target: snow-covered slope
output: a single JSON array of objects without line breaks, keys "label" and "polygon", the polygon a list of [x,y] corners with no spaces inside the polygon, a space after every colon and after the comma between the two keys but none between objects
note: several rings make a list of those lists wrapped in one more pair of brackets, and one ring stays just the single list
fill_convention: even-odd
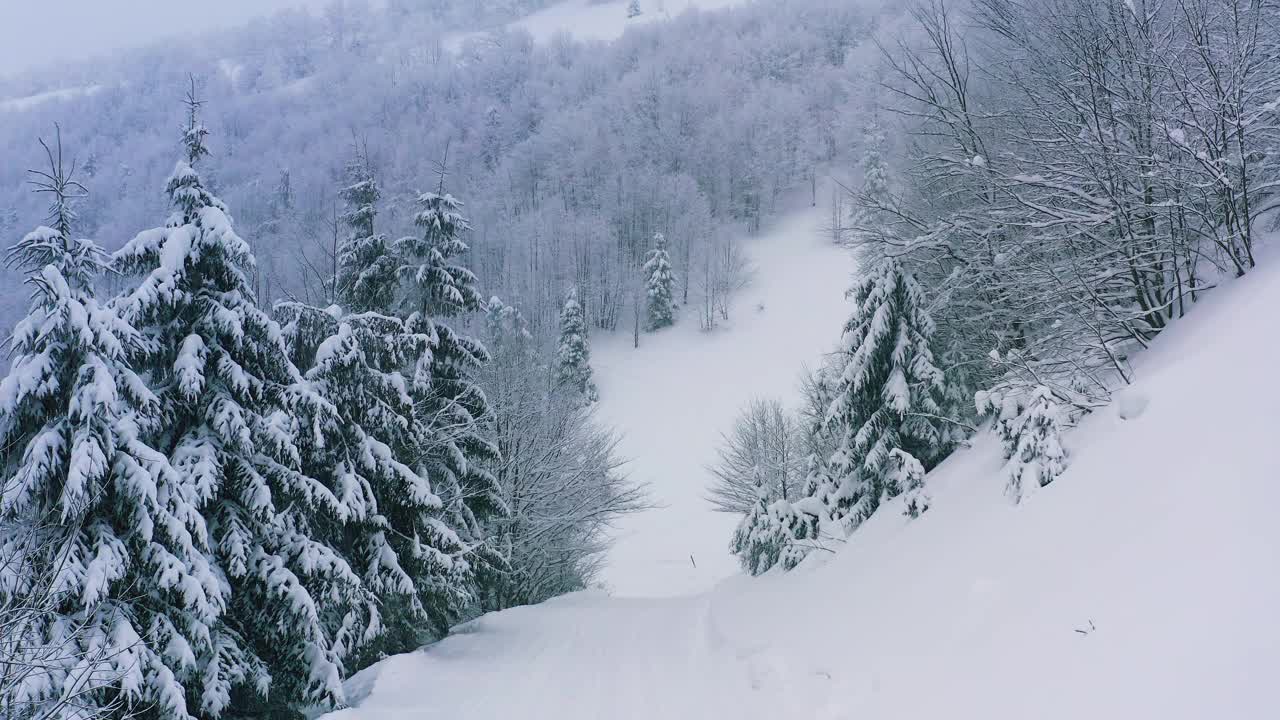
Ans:
[{"label": "snow-covered slope", "polygon": [[13,111],[24,111],[47,102],[70,99],[78,96],[95,94],[102,89],[100,85],[89,85],[89,86],[58,89],[27,96],[0,100],[0,112]]},{"label": "snow-covered slope", "polygon": [[1274,308],[1280,305],[1280,270],[1273,264],[1225,287],[1172,330],[1142,360],[1142,372],[1125,405],[1146,410],[1125,421],[1114,408],[1098,412],[1069,436],[1073,465],[1058,481],[1018,508],[1003,498],[998,445],[985,435],[929,476],[935,503],[925,516],[909,523],[891,503],[826,562],[758,579],[736,577],[701,595],[660,599],[618,599],[591,592],[481,618],[434,648],[390,659],[352,679],[355,708],[333,714],[333,720],[424,718],[814,718],[1071,718],[1274,718],[1274,678],[1280,675],[1280,577],[1280,529],[1273,517],[1280,500],[1280,469],[1275,444],[1280,393]]},{"label": "snow-covered slope", "polygon": [[[528,31],[538,42],[544,42],[560,33],[569,33],[579,40],[609,41],[620,37],[628,27],[669,19],[691,9],[712,10],[743,3],[746,0],[641,0],[642,15],[632,18],[627,17],[628,0],[614,0],[607,2],[588,0],[564,0],[514,22],[508,27]],[[483,32],[453,34],[446,39],[445,46],[455,51],[466,39],[483,35]]]},{"label": "snow-covered slope", "polygon": [[652,499],[664,507],[623,520],[603,578],[616,595],[677,595],[706,590],[738,569],[726,547],[738,518],[713,511],[704,498],[713,479],[707,467],[715,461],[722,433],[730,429],[739,410],[754,397],[775,397],[790,403],[798,400],[798,381],[802,366],[815,366],[834,345],[850,310],[843,293],[852,282],[853,263],[848,253],[821,237],[822,210],[808,207],[809,193],[793,199],[804,208],[787,216],[759,237],[743,241],[756,272],[752,284],[734,299],[730,322],[708,334],[699,329],[697,307],[687,307],[676,326],[660,333],[642,335],[640,348],[634,349],[631,335],[596,336],[593,360],[601,393],[600,417],[623,434],[621,451],[634,478],[649,485]]}]

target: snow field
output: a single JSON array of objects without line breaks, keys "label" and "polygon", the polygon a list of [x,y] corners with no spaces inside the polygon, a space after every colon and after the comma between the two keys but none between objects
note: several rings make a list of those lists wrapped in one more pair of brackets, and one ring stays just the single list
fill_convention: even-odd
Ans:
[{"label": "snow field", "polygon": [[[999,443],[986,432],[929,475],[933,507],[916,522],[901,516],[901,498],[887,505],[834,554],[819,553],[793,573],[728,579],[702,595],[659,599],[614,598],[590,592],[482,618],[433,648],[388,660],[353,678],[351,696],[358,707],[333,714],[333,720],[524,717],[529,718],[875,718],[1157,718],[1161,720],[1275,717],[1274,679],[1280,671],[1280,626],[1274,619],[1280,588],[1274,569],[1280,546],[1272,510],[1280,501],[1273,447],[1280,390],[1274,376],[1274,308],[1280,301],[1280,269],[1273,265],[1220,289],[1141,358],[1139,382],[1125,393],[1144,399],[1145,411],[1121,415],[1120,403],[1099,411],[1066,436],[1073,464],[1058,480],[1019,507],[1006,499]],[[666,479],[666,537],[694,538],[693,515],[675,502],[692,490]],[[707,346],[727,349],[713,366],[739,377],[734,341],[748,321],[732,331],[703,338]],[[615,568],[657,571],[659,557],[623,545]],[[692,426],[692,412],[634,423],[638,427]],[[615,364],[605,371],[606,392],[628,385]],[[632,528],[632,541],[659,530],[656,525]],[[645,406],[616,397],[613,412]],[[711,579],[709,572],[688,579],[688,586]]]},{"label": "snow field", "polygon": [[736,560],[728,554],[728,545],[738,517],[712,511],[705,498],[713,478],[707,467],[715,462],[722,432],[728,432],[740,409],[754,397],[778,397],[790,406],[798,401],[799,376],[804,365],[814,366],[834,347],[850,309],[843,294],[852,281],[853,263],[848,253],[819,236],[824,210],[810,207],[806,191],[801,210],[786,215],[758,237],[743,240],[756,272],[752,284],[733,300],[730,322],[709,333],[699,329],[698,307],[684,307],[675,327],[641,336],[640,348],[634,349],[630,333],[593,336],[593,362],[601,397],[600,418],[623,434],[621,454],[631,461],[627,469],[636,480],[649,484],[652,499],[664,506],[623,520],[604,575],[605,584],[618,596],[680,595],[709,589],[715,582],[739,571]]}]

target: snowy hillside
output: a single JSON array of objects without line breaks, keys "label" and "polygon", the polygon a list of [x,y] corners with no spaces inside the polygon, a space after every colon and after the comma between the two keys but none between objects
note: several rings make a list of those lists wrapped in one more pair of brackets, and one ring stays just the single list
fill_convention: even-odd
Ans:
[{"label": "snowy hillside", "polygon": [[0,100],[0,112],[14,112],[23,111],[42,103],[72,98],[80,96],[91,95],[102,90],[100,85],[90,85],[89,86],[48,91],[24,97]]},{"label": "snowy hillside", "polygon": [[[510,28],[528,31],[537,41],[544,42],[560,33],[567,33],[579,40],[609,41],[618,38],[629,27],[668,19],[689,10],[712,10],[740,4],[745,0],[649,0],[640,3],[642,14],[629,19],[627,10],[630,0],[615,0],[611,2],[594,2],[590,0],[565,0],[527,16],[510,24]],[[456,50],[468,38],[482,36],[481,32],[453,34],[446,41],[446,46]]]},{"label": "snowy hillside", "polygon": [[[801,367],[815,365],[829,352],[850,310],[843,297],[855,269],[849,254],[818,234],[824,220],[821,208],[808,208],[786,215],[775,227],[745,243],[756,272],[752,284],[734,300],[731,323],[708,334],[699,329],[695,308],[689,307],[676,327],[643,337],[638,351],[627,334],[598,338],[595,359],[601,392],[601,417],[623,433],[622,455],[632,460],[628,468],[634,478],[648,485],[654,500],[664,507],[624,520],[603,579],[615,594],[655,596],[684,594],[705,590],[737,570],[737,562],[725,551],[738,517],[714,512],[705,498],[712,479],[708,466],[715,461],[721,433],[729,430],[739,410],[753,398],[773,397],[794,404]],[[808,206],[808,192],[797,200]]]},{"label": "snowy hillside", "polygon": [[[985,434],[930,475],[934,507],[911,524],[890,504],[827,562],[753,580],[739,577],[701,595],[647,600],[584,594],[480,618],[439,645],[382,662],[350,681],[355,708],[333,713],[332,720],[523,717],[534,718],[1084,718],[1263,718],[1275,708],[1270,683],[1280,669],[1280,627],[1273,620],[1280,592],[1272,568],[1280,542],[1271,511],[1280,501],[1272,443],[1280,386],[1274,379],[1274,333],[1264,332],[1280,297],[1280,273],[1270,267],[1221,290],[1143,357],[1141,380],[1121,398],[1127,420],[1112,406],[1093,415],[1067,438],[1074,463],[1058,481],[1019,507],[1005,499],[999,446]],[[727,343],[718,368],[734,367],[736,346]],[[667,528],[676,533],[683,518],[673,512]],[[750,375],[735,369],[729,376],[737,385]]]}]

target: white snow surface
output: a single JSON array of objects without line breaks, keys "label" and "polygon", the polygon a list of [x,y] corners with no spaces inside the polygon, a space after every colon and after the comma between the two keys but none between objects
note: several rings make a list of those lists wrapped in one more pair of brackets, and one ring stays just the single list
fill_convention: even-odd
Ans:
[{"label": "white snow surface", "polygon": [[[835,553],[824,553],[792,573],[730,578],[705,593],[672,598],[614,598],[595,591],[485,616],[439,644],[377,664],[349,681],[352,708],[331,714],[331,720],[472,719],[504,717],[573,719],[768,718],[940,718],[1009,719],[1150,718],[1162,720],[1275,717],[1274,677],[1280,676],[1280,575],[1280,529],[1273,517],[1280,500],[1280,464],[1274,455],[1280,387],[1275,374],[1280,268],[1273,262],[1219,289],[1142,356],[1134,394],[1149,400],[1144,412],[1123,421],[1116,406],[1096,412],[1066,437],[1073,463],[1057,481],[1018,507],[1006,500],[999,444],[987,433],[928,476],[934,504],[922,518],[909,522],[891,502]],[[786,383],[741,372],[739,352],[727,352],[702,384]],[[690,349],[691,364],[714,347],[738,348],[729,332]],[[604,373],[606,394],[628,384],[616,365]],[[693,516],[672,507],[670,533],[684,533]],[[679,415],[647,418],[646,422],[692,425]],[[655,363],[662,343],[649,343]],[[618,402],[615,413],[639,401]]]},{"label": "white snow surface", "polygon": [[843,298],[855,268],[849,253],[820,236],[826,210],[809,207],[808,191],[791,199],[805,209],[788,214],[758,237],[742,240],[756,272],[751,285],[734,298],[729,321],[709,333],[701,330],[693,291],[674,328],[643,335],[637,350],[630,333],[593,336],[593,362],[601,398],[599,417],[622,434],[621,454],[630,461],[627,470],[634,479],[648,485],[652,500],[663,507],[623,519],[602,580],[614,594],[624,596],[672,596],[704,591],[739,569],[727,548],[738,517],[713,511],[705,497],[714,479],[708,467],[715,463],[722,433],[730,430],[739,411],[753,398],[779,398],[789,405],[798,404],[800,373],[805,366],[816,367],[837,343],[852,306]]}]

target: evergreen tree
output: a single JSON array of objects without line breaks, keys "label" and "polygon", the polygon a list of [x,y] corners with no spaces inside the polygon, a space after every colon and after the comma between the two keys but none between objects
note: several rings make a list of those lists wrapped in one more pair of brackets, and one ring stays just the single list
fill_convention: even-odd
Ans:
[{"label": "evergreen tree", "polygon": [[887,165],[884,156],[885,134],[878,121],[873,119],[864,129],[862,150],[863,154],[860,166],[862,181],[861,189],[856,195],[850,220],[851,244],[860,245],[875,238],[880,230],[882,213],[881,208],[889,205],[891,200]]},{"label": "evergreen tree", "polygon": [[[805,481],[799,496],[803,499],[811,499],[833,484],[829,467],[829,463],[837,445],[834,424],[828,422],[827,413],[835,397],[838,374],[841,369],[838,365],[839,356],[831,354],[819,368],[803,373],[801,387],[803,400],[800,410],[801,433],[804,444],[803,449],[805,456]],[[816,503],[821,510],[818,515],[826,515],[821,503]]]},{"label": "evergreen tree", "polygon": [[926,474],[923,465],[913,456],[901,449],[895,449],[890,452],[886,482],[890,494],[905,494],[905,514],[914,519],[927,511],[931,502],[931,498],[924,484]]},{"label": "evergreen tree", "polygon": [[651,332],[674,324],[673,278],[670,260],[666,247],[665,237],[660,233],[654,236],[654,247],[643,267],[646,278],[648,328]]},{"label": "evergreen tree", "polygon": [[1006,382],[991,389],[975,393],[974,402],[978,414],[991,420],[995,433],[1001,440],[1004,458],[1012,458],[1018,443],[1018,438],[1029,399],[1025,390]]},{"label": "evergreen tree", "polygon": [[895,259],[887,258],[870,268],[865,278],[849,292],[856,305],[842,337],[844,362],[826,418],[838,443],[829,463],[830,478],[815,489],[834,519],[841,519],[850,530],[871,515],[883,501],[904,491],[898,479],[904,457],[894,460],[894,451],[901,451],[927,468],[948,453],[950,433],[940,415],[939,400],[946,388],[942,371],[935,366],[930,343],[935,327],[927,312],[925,295],[912,276]]},{"label": "evergreen tree", "polygon": [[1007,489],[1010,496],[1017,502],[1022,502],[1040,488],[1049,484],[1065,471],[1067,458],[1061,442],[1061,414],[1056,397],[1050,389],[1040,386],[1033,391],[1024,410],[1012,424],[1012,446],[1007,467],[1009,479]]},{"label": "evergreen tree", "polygon": [[100,170],[100,161],[97,152],[90,152],[86,158],[81,170],[87,178],[94,179]]},{"label": "evergreen tree", "polygon": [[388,653],[407,651],[443,633],[460,608],[470,600],[471,567],[465,556],[466,546],[443,518],[443,503],[419,464],[431,437],[415,414],[415,397],[428,394],[429,373],[403,372],[430,355],[433,337],[410,329],[401,318],[374,313],[342,316],[340,308],[319,309],[296,303],[283,303],[276,308],[295,364],[307,368],[305,378],[315,392],[334,408],[333,421],[318,427],[324,439],[307,460],[308,470],[329,482],[348,511],[341,528],[334,528],[334,539],[368,590],[389,613],[385,618],[377,607],[353,607],[342,620],[333,642],[344,650],[363,650],[348,663],[347,671],[357,671]]},{"label": "evergreen tree", "polygon": [[[225,206],[203,184],[193,165],[207,153],[193,88],[184,156],[166,183],[175,210],[164,226],[140,233],[113,256],[118,268],[142,279],[116,301],[125,319],[144,331],[146,352],[136,359],[156,393],[164,423],[146,436],[170,461],[177,491],[202,508],[208,531],[187,533],[205,552],[196,568],[211,566],[199,582],[182,580],[181,559],[168,560],[159,596],[179,604],[180,612],[156,613],[147,638],[163,651],[167,666],[147,669],[171,683],[165,716],[184,717],[191,712],[217,718],[234,703],[240,710],[263,702],[269,691],[273,704],[340,704],[343,651],[330,622],[347,616],[349,607],[368,603],[359,578],[329,541],[335,527],[352,513],[346,498],[304,471],[316,427],[336,421],[327,405],[304,385],[287,353],[280,327],[255,305],[248,277],[255,263],[248,244],[236,234]],[[143,528],[149,533],[179,533],[182,526]]]},{"label": "evergreen tree", "polygon": [[29,315],[16,326],[10,341],[13,359],[9,375],[0,384],[0,614],[3,618],[3,669],[0,673],[0,715],[7,717],[87,717],[150,706],[162,717],[186,717],[182,678],[191,672],[192,647],[198,645],[201,632],[216,622],[226,598],[219,573],[209,565],[206,523],[200,513],[201,490],[181,478],[145,439],[161,422],[160,402],[128,364],[128,355],[141,347],[144,339],[132,325],[94,297],[93,287],[106,265],[107,255],[93,241],[73,238],[72,198],[83,190],[63,164],[60,138],[56,152],[45,146],[51,169],[37,174],[37,190],[52,194],[51,226],[37,228],[9,250],[9,265],[23,268],[32,291]]},{"label": "evergreen tree", "polygon": [[419,195],[415,224],[421,234],[400,239],[394,248],[404,262],[399,271],[408,288],[404,302],[406,328],[430,336],[435,340],[417,371],[428,375],[423,391],[415,396],[415,414],[427,434],[421,464],[443,502],[451,526],[469,543],[473,558],[479,562],[501,565],[502,560],[483,541],[485,520],[505,512],[495,480],[484,462],[497,456],[497,448],[486,434],[484,424],[491,412],[486,397],[474,379],[475,374],[490,358],[483,343],[454,329],[446,320],[462,318],[485,308],[475,275],[457,260],[469,250],[462,237],[471,227],[461,212],[461,203],[450,195],[430,192]]},{"label": "evergreen tree", "polygon": [[338,193],[347,206],[341,218],[352,232],[338,248],[337,296],[347,309],[354,312],[374,311],[386,312],[392,309],[399,282],[399,261],[392,253],[385,236],[375,232],[374,223],[381,194],[366,151],[358,146],[347,166],[347,179],[349,184]]},{"label": "evergreen tree", "polygon": [[799,541],[816,538],[818,532],[817,517],[797,510],[793,504],[782,498],[772,498],[763,487],[759,498],[739,523],[731,542],[730,551],[737,556],[744,571],[753,576],[762,574],[779,565],[785,570],[793,569],[804,559],[810,548]]},{"label": "evergreen tree", "polygon": [[585,318],[582,307],[578,301],[576,289],[571,289],[567,296],[560,315],[560,335],[556,359],[556,376],[557,382],[573,389],[589,404],[598,400],[598,392],[592,378],[592,369],[590,365],[590,349]]},{"label": "evergreen tree", "polygon": [[630,0],[627,9],[627,17],[630,19],[637,17],[643,13],[638,0]]},{"label": "evergreen tree", "polygon": [[294,210],[295,204],[295,197],[291,177],[291,172],[286,168],[280,171],[273,199],[273,205],[278,214],[285,214]]}]

